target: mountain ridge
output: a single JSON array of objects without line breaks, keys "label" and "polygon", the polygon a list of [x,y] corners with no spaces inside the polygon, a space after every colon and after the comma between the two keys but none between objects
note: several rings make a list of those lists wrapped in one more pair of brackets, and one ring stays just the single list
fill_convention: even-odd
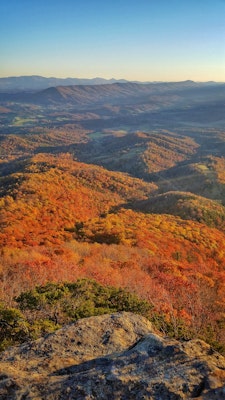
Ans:
[{"label": "mountain ridge", "polygon": [[86,105],[94,104],[102,106],[106,102],[109,104],[119,104],[121,103],[132,104],[138,100],[150,102],[149,96],[164,96],[167,94],[171,96],[178,96],[182,99],[184,97],[191,100],[194,96],[200,97],[205,100],[209,96],[213,98],[219,96],[224,98],[224,84],[200,83],[191,81],[177,82],[144,83],[128,82],[114,82],[110,84],[106,83],[97,84],[67,85],[52,85],[42,90],[36,90],[32,92],[27,90],[14,92],[9,90],[1,91],[1,80],[0,82],[0,102],[12,101],[24,103],[51,105],[66,103],[73,105]]},{"label": "mountain ridge", "polygon": [[127,82],[123,79],[113,79],[115,78],[107,79],[99,77],[91,78],[69,78],[71,77],[66,78],[46,77],[41,76],[37,75],[33,75],[29,76],[25,75],[26,76],[12,76],[0,78],[0,92],[8,91],[12,92],[17,91],[34,91],[38,90],[45,89],[52,86],[66,85],[79,85],[90,84],[88,85],[97,84],[101,84],[105,83],[109,84],[117,82]]},{"label": "mountain ridge", "polygon": [[[112,84],[118,82],[122,83],[131,82],[144,84],[149,83],[157,84],[160,83],[166,83],[162,81],[143,81],[145,82],[135,80],[119,79],[111,78],[109,79],[100,77],[88,78],[84,78],[68,77],[64,78],[50,77],[46,77],[39,75],[23,75],[21,76],[16,76],[0,77],[0,92],[11,91],[9,92],[33,91],[42,90],[52,86],[56,86],[83,85],[91,85]],[[220,82],[208,81],[210,82],[204,82],[212,85],[216,84],[220,84]],[[192,83],[195,81],[189,80],[184,81],[187,82]]]}]

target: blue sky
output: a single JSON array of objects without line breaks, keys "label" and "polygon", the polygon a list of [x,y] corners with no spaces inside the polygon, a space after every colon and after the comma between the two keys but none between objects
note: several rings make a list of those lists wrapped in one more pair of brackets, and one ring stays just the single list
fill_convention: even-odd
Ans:
[{"label": "blue sky", "polygon": [[214,80],[219,81],[225,81],[225,0],[103,0],[0,0],[0,77],[26,75],[39,75],[46,76],[92,78],[98,76],[106,78],[124,78],[129,80],[152,81],[177,81],[189,79],[200,81]]}]

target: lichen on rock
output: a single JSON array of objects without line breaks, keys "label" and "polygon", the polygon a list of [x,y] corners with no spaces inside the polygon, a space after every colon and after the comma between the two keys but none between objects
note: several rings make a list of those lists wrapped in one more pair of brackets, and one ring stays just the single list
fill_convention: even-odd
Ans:
[{"label": "lichen on rock", "polygon": [[171,400],[196,398],[204,400],[223,400],[225,396],[225,361],[222,356],[211,350],[210,346],[199,340],[180,342],[173,339],[162,337],[155,333],[150,322],[143,317],[130,313],[123,312],[115,314],[93,317],[82,319],[40,339],[6,350],[0,357],[1,374],[0,379],[0,399],[47,399],[51,400],[78,399],[138,399]]}]

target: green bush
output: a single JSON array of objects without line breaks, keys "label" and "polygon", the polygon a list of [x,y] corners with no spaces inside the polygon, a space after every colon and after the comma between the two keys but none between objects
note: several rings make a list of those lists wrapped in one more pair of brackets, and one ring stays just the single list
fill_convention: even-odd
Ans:
[{"label": "green bush", "polygon": [[0,350],[3,350],[10,345],[22,342],[29,338],[29,329],[28,324],[25,318],[19,309],[6,307],[2,304],[0,304]]},{"label": "green bush", "polygon": [[[40,286],[28,292],[22,293],[16,299],[20,309],[26,313],[26,310],[35,312],[36,319],[45,317],[60,324],[77,320],[77,319],[106,313],[111,313],[119,311],[128,311],[147,316],[150,309],[149,303],[128,292],[123,289],[119,289],[112,287],[105,287],[93,280],[85,279],[80,279],[73,283],[67,283],[55,284],[51,283],[44,286]],[[32,315],[30,313],[26,315]]]}]

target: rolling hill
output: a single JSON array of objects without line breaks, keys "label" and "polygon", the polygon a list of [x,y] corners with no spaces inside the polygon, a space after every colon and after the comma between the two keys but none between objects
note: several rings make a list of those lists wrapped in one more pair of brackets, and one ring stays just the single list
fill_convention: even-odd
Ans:
[{"label": "rolling hill", "polygon": [[180,216],[182,219],[198,221],[212,227],[216,227],[224,232],[225,228],[225,207],[219,202],[211,200],[201,196],[198,196],[192,193],[188,192],[171,191],[166,193],[151,196],[149,199],[132,203],[133,208],[142,212],[158,214],[168,214]]}]

